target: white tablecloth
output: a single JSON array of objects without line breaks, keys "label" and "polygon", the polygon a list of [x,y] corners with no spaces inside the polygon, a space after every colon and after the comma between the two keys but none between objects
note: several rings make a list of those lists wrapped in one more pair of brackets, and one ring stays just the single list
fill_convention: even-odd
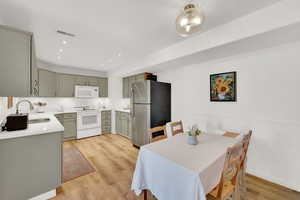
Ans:
[{"label": "white tablecloth", "polygon": [[144,189],[151,191],[159,200],[205,200],[207,195],[219,182],[221,177],[221,173],[224,165],[227,148],[234,145],[236,141],[235,139],[217,135],[204,134],[198,137],[199,141],[199,144],[194,146],[187,144],[187,135],[183,134],[180,134],[161,141],[155,142],[141,147],[136,165],[132,183],[132,188],[138,196]]}]

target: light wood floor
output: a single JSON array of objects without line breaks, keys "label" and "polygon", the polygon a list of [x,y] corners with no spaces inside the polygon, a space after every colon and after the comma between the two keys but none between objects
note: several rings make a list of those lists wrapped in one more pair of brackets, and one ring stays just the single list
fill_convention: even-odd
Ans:
[{"label": "light wood floor", "polygon": [[[138,149],[134,148],[128,139],[118,135],[107,134],[86,139],[65,142],[64,147],[75,146],[83,153],[93,166],[95,168],[96,172],[75,179],[63,184],[58,190],[58,195],[51,200],[127,200],[130,189],[132,175],[134,170],[136,160],[138,153]],[[247,176],[247,181],[248,191],[246,200],[300,200],[300,194],[288,189],[267,182],[251,176]],[[137,199],[142,199],[141,197]]]}]

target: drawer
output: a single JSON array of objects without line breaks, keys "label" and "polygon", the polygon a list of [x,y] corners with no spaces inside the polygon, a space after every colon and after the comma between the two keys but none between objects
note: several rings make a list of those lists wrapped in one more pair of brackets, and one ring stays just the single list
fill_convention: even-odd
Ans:
[{"label": "drawer", "polygon": [[64,113],[64,119],[76,119],[77,117],[77,113]]}]

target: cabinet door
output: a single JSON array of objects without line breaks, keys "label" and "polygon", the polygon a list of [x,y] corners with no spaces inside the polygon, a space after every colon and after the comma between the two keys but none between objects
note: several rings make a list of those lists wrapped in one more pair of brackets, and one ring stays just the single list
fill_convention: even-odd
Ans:
[{"label": "cabinet door", "polygon": [[36,58],[35,44],[33,36],[32,39],[31,44],[32,48],[31,57],[32,64],[31,62],[32,72],[31,71],[32,78],[31,83],[32,87],[31,96],[38,97],[39,95],[39,85],[38,74],[38,70]]},{"label": "cabinet door", "polygon": [[128,128],[127,133],[127,135],[130,139],[132,137],[132,133],[131,135],[132,131],[131,120],[130,115],[131,114],[127,113],[127,124]]},{"label": "cabinet door", "polygon": [[129,76],[128,90],[128,98],[130,98],[131,92],[132,84],[135,83],[135,76],[131,76],[130,78]]},{"label": "cabinet door", "polygon": [[123,135],[127,137],[128,137],[128,121],[125,117],[125,120],[123,117],[122,122],[122,127]]},{"label": "cabinet door", "polygon": [[144,81],[145,79],[145,74],[143,73],[141,74],[139,74],[135,76],[135,81]]},{"label": "cabinet door", "polygon": [[116,114],[115,118],[115,122],[116,124],[115,123],[116,129],[116,133],[120,133],[120,129],[119,118],[119,113],[117,110],[116,113],[114,114]]},{"label": "cabinet door", "polygon": [[56,91],[56,73],[47,70],[41,69],[38,70],[39,86],[39,96],[44,97],[55,97]]},{"label": "cabinet door", "polygon": [[77,119],[64,119],[64,139],[76,138],[77,133],[76,120]]},{"label": "cabinet door", "polygon": [[75,95],[74,90],[75,92],[75,76],[66,74],[57,74],[57,89],[56,96],[61,97],[74,97]]},{"label": "cabinet door", "polygon": [[0,96],[12,96],[23,97],[30,96],[31,88],[31,39],[31,34],[20,31],[15,30],[5,26],[0,25],[0,70],[1,68],[0,77]]},{"label": "cabinet door", "polygon": [[99,94],[100,92],[99,97],[108,97],[108,78],[98,78]]},{"label": "cabinet door", "polygon": [[92,86],[99,87],[98,78],[94,77],[89,77],[87,78],[88,86]]},{"label": "cabinet door", "polygon": [[78,74],[75,78],[75,85],[85,86],[88,85],[88,77],[84,76],[79,76]]},{"label": "cabinet door", "polygon": [[127,77],[123,78],[123,98],[128,98],[129,97],[129,93],[127,92],[129,92],[128,87],[129,89],[129,79],[130,78]]}]

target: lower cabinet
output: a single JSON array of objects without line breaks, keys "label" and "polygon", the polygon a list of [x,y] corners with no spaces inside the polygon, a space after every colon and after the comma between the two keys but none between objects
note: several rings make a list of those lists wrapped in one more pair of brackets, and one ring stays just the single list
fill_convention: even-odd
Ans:
[{"label": "lower cabinet", "polygon": [[101,111],[101,127],[102,133],[111,133],[111,111],[109,110],[105,111]]},{"label": "lower cabinet", "polygon": [[64,132],[63,137],[64,135],[64,141],[75,139],[76,139],[77,135],[77,113],[62,113],[64,114],[59,114],[55,115],[56,117],[59,121],[64,127]]},{"label": "lower cabinet", "polygon": [[0,176],[1,174],[0,183],[0,200],[21,200],[30,199],[43,193],[57,188],[61,185],[62,169],[62,132],[56,132],[44,134],[0,140]]},{"label": "lower cabinet", "polygon": [[120,134],[121,135],[126,137],[131,138],[131,126],[130,113],[118,111],[116,111],[116,133]]}]

